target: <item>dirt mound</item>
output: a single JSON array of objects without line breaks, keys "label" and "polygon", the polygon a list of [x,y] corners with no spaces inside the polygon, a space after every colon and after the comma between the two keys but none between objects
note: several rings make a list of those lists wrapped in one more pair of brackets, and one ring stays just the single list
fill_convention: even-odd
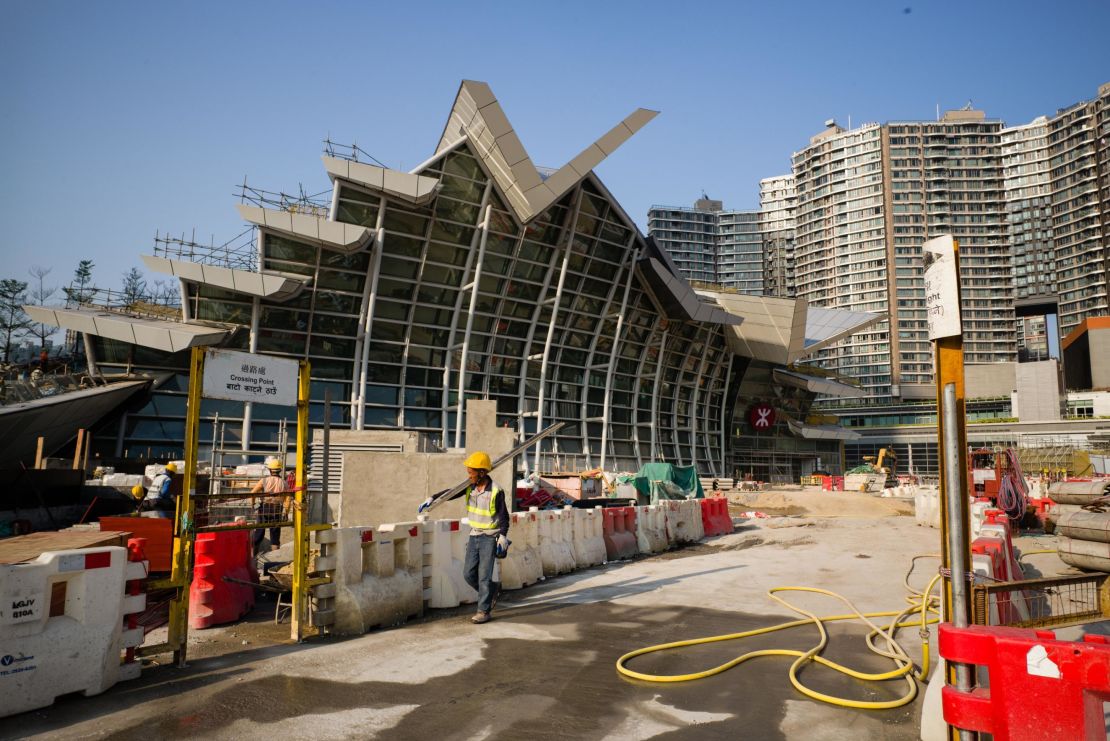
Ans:
[{"label": "dirt mound", "polygon": [[912,516],[914,511],[913,501],[876,497],[867,494],[851,492],[832,492],[794,489],[790,490],[773,490],[757,492],[729,492],[728,498],[734,515],[751,509],[773,515],[805,515],[815,517],[832,517],[877,518],[893,516]]}]

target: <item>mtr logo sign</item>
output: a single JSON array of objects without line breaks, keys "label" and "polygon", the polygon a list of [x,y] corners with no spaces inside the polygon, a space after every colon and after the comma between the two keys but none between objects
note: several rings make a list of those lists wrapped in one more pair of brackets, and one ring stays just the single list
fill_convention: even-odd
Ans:
[{"label": "mtr logo sign", "polygon": [[757,431],[769,431],[773,426],[776,419],[776,414],[774,408],[769,404],[764,402],[753,405],[748,412],[748,420],[751,426]]}]

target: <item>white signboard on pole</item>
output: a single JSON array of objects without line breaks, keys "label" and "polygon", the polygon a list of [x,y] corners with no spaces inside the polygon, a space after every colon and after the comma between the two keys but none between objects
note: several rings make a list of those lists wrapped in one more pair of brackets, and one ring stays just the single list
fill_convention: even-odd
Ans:
[{"label": "white signboard on pole", "polygon": [[930,340],[961,335],[962,331],[959,297],[959,276],[956,268],[955,247],[951,234],[930,240],[923,245],[925,298],[928,332]]},{"label": "white signboard on pole", "polygon": [[298,394],[298,364],[297,360],[226,350],[211,350],[205,355],[202,394],[208,398],[250,402],[259,402],[284,406],[296,406]]}]

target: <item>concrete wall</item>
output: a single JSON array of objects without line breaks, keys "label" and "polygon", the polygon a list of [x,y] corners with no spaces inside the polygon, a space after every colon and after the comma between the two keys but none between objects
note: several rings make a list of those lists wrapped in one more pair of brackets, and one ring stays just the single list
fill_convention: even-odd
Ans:
[{"label": "concrete wall", "polygon": [[1013,415],[1021,421],[1029,422],[1034,421],[1057,420],[1061,418],[1061,395],[1059,364],[1055,359],[1036,362],[1018,363],[1015,370],[1016,388],[1012,396]]},{"label": "concrete wall", "polygon": [[1092,388],[1110,390],[1110,329],[1094,328],[1088,332],[1092,383]]},{"label": "concrete wall", "polygon": [[977,398],[1010,396],[1016,387],[1016,372],[1015,367],[1019,364],[1011,362],[984,364],[969,364],[965,366],[965,396],[970,399]]},{"label": "concrete wall", "polygon": [[[343,454],[343,475],[338,520],[340,527],[375,525],[415,519],[417,507],[428,496],[461,482],[467,477],[463,463],[469,451],[484,450],[494,459],[513,449],[516,433],[513,429],[496,427],[496,402],[471,400],[467,402],[466,434],[469,445],[467,451],[452,451],[444,453],[413,452],[389,453],[362,451],[348,451]],[[516,483],[510,460],[492,473],[494,481],[509,493]],[[435,518],[457,518],[465,515],[462,499],[436,507]],[[381,431],[344,431],[347,440],[356,441],[360,435],[381,436]],[[387,434],[403,436],[413,434],[392,432]]]}]

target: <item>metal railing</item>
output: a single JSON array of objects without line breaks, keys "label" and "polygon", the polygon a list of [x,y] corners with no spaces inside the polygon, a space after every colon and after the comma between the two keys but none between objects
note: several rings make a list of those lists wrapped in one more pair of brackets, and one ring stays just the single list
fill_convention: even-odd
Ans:
[{"label": "metal railing", "polygon": [[[1099,573],[977,585],[972,585],[972,600],[973,622],[978,625],[1004,625],[1010,627],[1036,628],[1074,625],[1110,618],[1110,575]],[[1003,622],[991,621],[992,600],[998,616],[1009,614],[1025,614],[1029,617]],[[1007,606],[1017,608],[1012,610],[1002,609]]]}]

